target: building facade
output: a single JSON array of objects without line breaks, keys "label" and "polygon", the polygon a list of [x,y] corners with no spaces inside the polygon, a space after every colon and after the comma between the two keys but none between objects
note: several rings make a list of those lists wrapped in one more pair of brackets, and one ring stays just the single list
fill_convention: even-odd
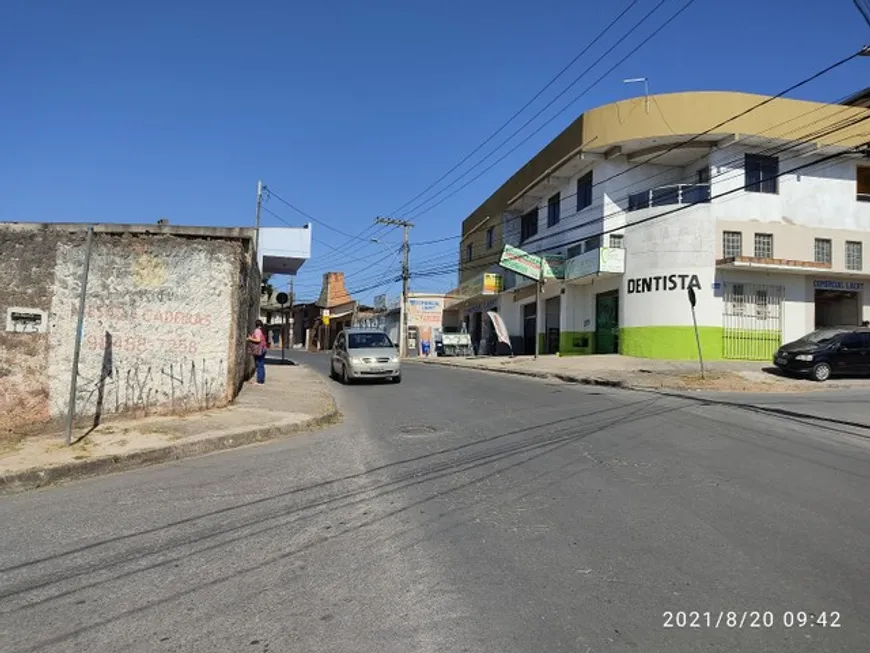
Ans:
[{"label": "building facade", "polygon": [[[870,109],[859,105],[832,105],[738,93],[696,92],[652,96],[603,106],[583,114],[464,221],[461,245],[460,288],[483,274],[501,275],[502,290],[496,298],[483,292],[462,300],[466,306],[496,304],[507,326],[516,353],[533,353],[537,338],[541,352],[566,354],[617,353],[640,357],[688,359],[698,358],[694,327],[697,321],[704,358],[768,360],[780,343],[796,339],[819,326],[859,323],[870,318],[870,276],[865,260],[865,241],[870,241],[870,162],[866,155]],[[505,244],[556,260],[558,271],[543,282],[539,296],[536,282],[499,265]],[[690,287],[696,298],[694,315],[689,300]]]}]

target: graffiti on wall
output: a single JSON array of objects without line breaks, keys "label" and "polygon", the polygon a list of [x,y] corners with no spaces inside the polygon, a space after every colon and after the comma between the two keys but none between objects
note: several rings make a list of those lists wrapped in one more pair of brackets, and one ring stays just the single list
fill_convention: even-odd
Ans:
[{"label": "graffiti on wall", "polygon": [[[147,246],[135,239],[109,238],[94,242],[84,313],[77,405],[79,417],[106,413],[179,411],[206,408],[219,404],[228,396],[227,362],[235,355],[230,350],[234,311],[231,307],[232,290],[237,281],[238,258],[225,242],[150,238]],[[58,246],[50,336],[53,361],[51,373],[52,410],[57,417],[66,410],[71,358],[75,340],[80,277],[83,261],[83,248],[64,244]]]}]

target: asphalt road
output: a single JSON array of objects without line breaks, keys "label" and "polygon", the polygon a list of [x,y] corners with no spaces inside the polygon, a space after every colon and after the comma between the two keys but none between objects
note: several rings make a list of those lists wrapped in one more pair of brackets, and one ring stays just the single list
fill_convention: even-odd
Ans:
[{"label": "asphalt road", "polygon": [[[402,385],[334,386],[346,419],[340,426],[263,445],[0,499],[0,651],[11,653],[39,651],[136,652],[544,652],[859,651],[870,639],[870,431],[834,422],[813,421],[691,399],[567,385],[442,367],[407,364]],[[802,613],[825,614],[828,626],[798,627]],[[326,373],[325,356],[293,355]]]}]

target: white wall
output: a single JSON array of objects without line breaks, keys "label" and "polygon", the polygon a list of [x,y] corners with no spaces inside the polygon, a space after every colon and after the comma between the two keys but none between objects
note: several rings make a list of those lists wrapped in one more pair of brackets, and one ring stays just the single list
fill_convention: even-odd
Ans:
[{"label": "white wall", "polygon": [[[851,159],[834,159],[793,173],[780,175],[778,194],[770,194],[738,191],[713,201],[714,215],[717,219],[768,222],[781,222],[809,227],[870,230],[870,203],[856,201],[856,169],[858,161]],[[711,153],[711,195],[716,196],[745,186],[744,157],[747,152],[758,151],[751,148],[732,146]],[[810,163],[819,161],[820,157],[796,157],[788,150],[780,154],[780,173]]]}]

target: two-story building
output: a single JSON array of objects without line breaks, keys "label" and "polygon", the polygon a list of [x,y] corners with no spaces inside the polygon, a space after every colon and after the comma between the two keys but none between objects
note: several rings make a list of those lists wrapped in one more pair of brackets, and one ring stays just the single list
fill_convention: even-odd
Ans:
[{"label": "two-story building", "polygon": [[[516,173],[462,223],[460,287],[485,274],[503,275],[497,304],[518,353],[533,353],[537,337],[545,354],[617,353],[642,357],[685,359],[698,357],[688,289],[696,296],[695,314],[705,359],[768,359],[777,346],[824,325],[857,324],[870,317],[870,276],[864,254],[864,241],[870,241],[870,160],[866,155],[870,132],[870,111],[859,93],[850,104],[827,104],[731,92],[685,92],[632,99],[599,107],[583,114]],[[545,281],[539,298],[535,282],[498,266],[505,244],[531,253],[564,256],[564,270]],[[483,326],[479,340],[485,342],[491,325],[484,312],[492,297],[467,298],[461,320]]]}]

